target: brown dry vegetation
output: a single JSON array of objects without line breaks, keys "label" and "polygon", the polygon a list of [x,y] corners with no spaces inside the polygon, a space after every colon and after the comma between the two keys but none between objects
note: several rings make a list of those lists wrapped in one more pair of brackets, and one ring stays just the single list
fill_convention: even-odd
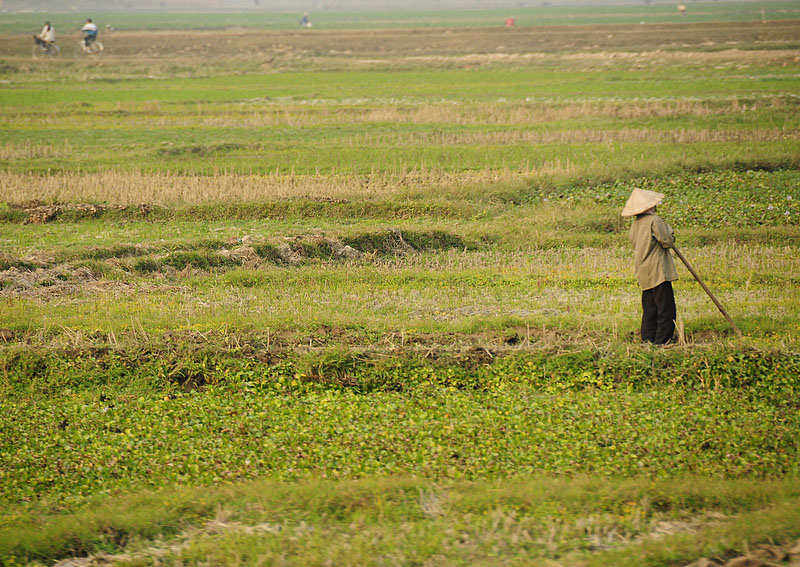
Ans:
[{"label": "brown dry vegetation", "polygon": [[[103,34],[107,50],[103,61],[75,62],[73,67],[89,76],[115,68],[122,75],[202,74],[229,69],[256,72],[303,69],[471,68],[491,66],[540,66],[575,69],[618,67],[625,69],[655,69],[671,66],[711,68],[720,66],[791,65],[800,61],[800,22],[790,20],[760,24],[735,23],[642,25],[550,26],[511,29],[481,28],[413,30],[281,32],[241,30],[169,32],[118,32]],[[0,55],[15,65],[30,59],[29,36],[0,35]],[[78,36],[65,34],[58,40],[68,52],[78,41]],[[16,69],[26,73],[35,70],[24,63]]]},{"label": "brown dry vegetation", "polygon": [[180,203],[202,203],[223,201],[256,201],[297,198],[306,198],[326,201],[351,198],[369,199],[377,197],[388,198],[429,191],[434,187],[443,193],[456,194],[486,184],[516,182],[521,176],[548,175],[573,172],[575,168],[566,163],[553,163],[524,171],[512,170],[489,170],[473,172],[450,172],[424,168],[417,168],[396,172],[376,172],[372,174],[343,173],[331,175],[183,175],[164,173],[119,172],[114,171],[84,174],[67,172],[54,175],[30,175],[0,172],[0,182],[4,189],[4,198],[10,203],[23,203],[36,199],[47,201],[102,202],[118,204],[146,204],[169,205]]},{"label": "brown dry vegetation", "polygon": [[[463,55],[467,53],[552,53],[587,50],[603,56],[604,52],[640,51],[641,46],[648,45],[650,50],[721,49],[739,49],[760,46],[767,49],[798,47],[798,21],[789,20],[747,25],[736,23],[642,25],[546,26],[531,28],[464,28],[419,30],[339,31],[290,32],[241,30],[174,32],[116,32],[105,35],[113,54],[120,57],[222,57],[285,56],[289,54],[307,57],[346,56],[350,59],[362,57],[414,57],[434,55]],[[27,56],[31,51],[20,35],[6,35],[0,39],[0,56]],[[78,41],[78,35],[60,35],[65,44]]]}]

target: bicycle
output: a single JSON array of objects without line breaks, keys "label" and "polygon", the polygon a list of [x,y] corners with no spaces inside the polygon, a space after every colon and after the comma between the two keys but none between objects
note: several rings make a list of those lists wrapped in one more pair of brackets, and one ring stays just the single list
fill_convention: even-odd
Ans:
[{"label": "bicycle", "polygon": [[92,57],[100,55],[104,49],[103,44],[97,38],[92,40],[81,40],[79,43],[79,49],[75,51],[76,58],[84,55]]},{"label": "bicycle", "polygon": [[60,54],[60,47],[54,43],[42,42],[33,46],[32,55],[34,59],[51,58],[58,57]]}]

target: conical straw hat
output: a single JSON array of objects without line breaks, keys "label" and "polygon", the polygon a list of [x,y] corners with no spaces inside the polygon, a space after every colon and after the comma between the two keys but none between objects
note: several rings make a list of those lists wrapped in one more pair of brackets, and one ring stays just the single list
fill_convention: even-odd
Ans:
[{"label": "conical straw hat", "polygon": [[622,217],[630,217],[640,214],[657,205],[664,199],[665,195],[657,192],[634,188],[621,213]]}]

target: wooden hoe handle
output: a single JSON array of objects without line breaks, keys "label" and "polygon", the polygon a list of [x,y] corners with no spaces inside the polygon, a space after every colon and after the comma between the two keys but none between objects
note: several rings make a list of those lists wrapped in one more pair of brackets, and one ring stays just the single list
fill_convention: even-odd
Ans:
[{"label": "wooden hoe handle", "polygon": [[733,321],[722,305],[702,280],[698,274],[674,244],[671,246],[675,253],[694,277],[714,303],[719,310],[723,315],[739,337],[743,337],[743,334]]}]

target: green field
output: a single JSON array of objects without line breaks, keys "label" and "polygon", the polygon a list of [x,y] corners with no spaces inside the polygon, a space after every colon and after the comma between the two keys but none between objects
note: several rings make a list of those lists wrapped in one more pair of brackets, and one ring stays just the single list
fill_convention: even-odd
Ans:
[{"label": "green field", "polygon": [[[0,44],[0,496],[0,565],[51,565],[59,559],[91,556],[91,565],[686,565],[705,556],[717,564],[748,554],[789,566],[798,536],[800,309],[800,107],[800,22],[784,2],[785,22],[734,23],[754,4],[690,4],[715,21],[625,27],[644,7],[615,7],[611,14],[546,7],[542,22],[521,8],[515,31],[488,26],[489,12],[454,14],[330,14],[330,29],[304,34],[288,30],[294,15],[275,15],[275,29],[214,31],[221,26],[271,27],[248,14],[119,14],[121,31],[103,35],[107,50],[100,59],[67,58],[68,37],[59,60],[34,60],[16,32],[40,14],[4,14]],[[678,243],[745,334],[738,336],[681,264],[677,283],[678,341],[668,349],[643,345],[638,338],[640,301],[622,207],[634,186],[666,193],[660,213],[676,230]],[[672,19],[673,5],[646,7]]]}]

